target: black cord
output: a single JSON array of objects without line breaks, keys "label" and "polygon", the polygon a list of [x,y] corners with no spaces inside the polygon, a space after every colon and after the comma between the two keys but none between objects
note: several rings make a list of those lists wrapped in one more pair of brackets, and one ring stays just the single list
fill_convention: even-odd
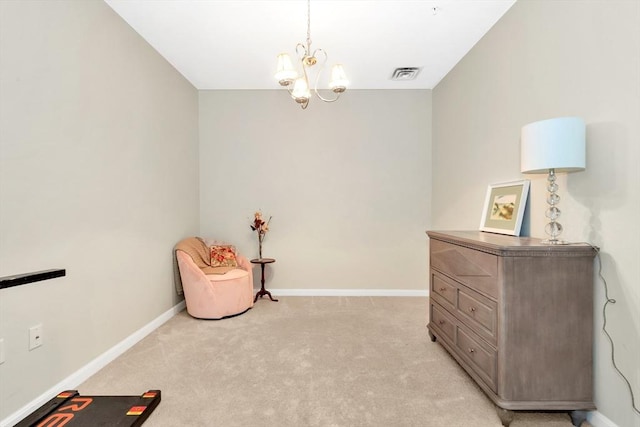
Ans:
[{"label": "black cord", "polygon": [[609,298],[607,282],[602,273],[602,261],[600,255],[600,250],[597,246],[587,243],[589,245],[596,251],[596,257],[598,261],[599,268],[598,269],[598,276],[603,282],[606,300],[603,306],[603,325],[602,330],[610,342],[611,350],[611,358],[612,364],[615,370],[623,379],[628,387],[631,399],[632,408],[636,413],[640,415],[640,411],[636,406],[634,393],[630,382],[617,366],[615,359],[615,346],[612,338],[606,329],[607,320],[606,311],[608,305],[617,303],[615,299]]}]

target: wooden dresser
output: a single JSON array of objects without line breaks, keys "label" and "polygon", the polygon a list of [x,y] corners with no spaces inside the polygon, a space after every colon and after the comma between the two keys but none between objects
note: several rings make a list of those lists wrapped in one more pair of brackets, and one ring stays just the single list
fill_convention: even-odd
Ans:
[{"label": "wooden dresser", "polygon": [[542,245],[539,239],[501,235],[474,231],[426,232],[430,238],[430,311],[428,329],[432,341],[438,341],[459,363],[501,410],[497,411],[506,427],[512,418],[511,410],[595,410],[592,393],[593,287],[593,262],[596,250],[587,244],[565,245]]}]

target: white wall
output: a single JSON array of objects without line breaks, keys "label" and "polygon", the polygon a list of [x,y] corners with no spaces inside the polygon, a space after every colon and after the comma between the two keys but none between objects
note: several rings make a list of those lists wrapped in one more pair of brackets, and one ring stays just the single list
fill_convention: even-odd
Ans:
[{"label": "white wall", "polygon": [[[519,139],[521,126],[531,122],[566,115],[582,116],[587,124],[587,171],[560,176],[561,214],[560,222],[565,226],[565,238],[574,241],[587,241],[601,247],[604,275],[608,281],[610,296],[618,302],[608,307],[608,328],[616,344],[616,361],[633,386],[636,406],[640,400],[640,227],[640,213],[640,1],[525,1],[517,2],[489,32],[433,91],[433,227],[441,229],[478,229],[487,184],[528,178],[532,180],[530,235],[544,237],[545,175],[521,175]],[[599,412],[622,427],[640,426],[640,417],[632,411],[630,395],[622,379],[613,371],[610,346],[601,330],[603,324],[602,307],[605,300],[602,281],[594,280],[596,302],[593,308],[595,315],[595,397]]]},{"label": "white wall", "polygon": [[[5,339],[6,362],[0,366],[0,420],[6,417],[178,303],[172,280],[172,246],[181,238],[198,232],[198,92],[136,34],[120,17],[101,1],[2,1],[0,10],[0,277],[54,268],[66,268],[66,277],[0,290],[0,337]],[[42,322],[44,330],[44,346],[28,352],[28,327]]]},{"label": "white wall", "polygon": [[251,258],[257,257],[257,238],[248,226],[255,210],[261,209],[266,216],[272,215],[271,230],[264,241],[263,256],[277,258],[269,271],[267,287],[274,289],[363,289],[424,290],[428,289],[426,235],[429,219],[431,160],[431,91],[347,91],[338,102],[327,104],[313,99],[307,110],[299,108],[284,90],[267,91],[201,91],[200,96],[200,122],[201,232],[207,236],[230,241]]}]

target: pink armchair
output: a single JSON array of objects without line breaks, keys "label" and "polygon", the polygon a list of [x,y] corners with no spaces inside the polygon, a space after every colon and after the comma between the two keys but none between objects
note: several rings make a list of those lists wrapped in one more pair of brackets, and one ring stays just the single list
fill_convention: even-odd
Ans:
[{"label": "pink armchair", "polygon": [[238,267],[230,270],[223,274],[209,274],[217,269],[211,267],[209,248],[204,241],[198,238],[189,238],[178,243],[175,248],[175,254],[179,270],[179,274],[188,312],[193,317],[203,319],[220,319],[244,313],[253,306],[253,286],[252,267],[248,259],[238,253],[236,256]]}]

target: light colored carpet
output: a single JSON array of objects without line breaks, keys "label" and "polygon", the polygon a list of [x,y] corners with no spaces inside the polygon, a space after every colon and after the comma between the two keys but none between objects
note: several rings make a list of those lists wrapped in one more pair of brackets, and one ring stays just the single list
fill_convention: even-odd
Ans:
[{"label": "light colored carpet", "polygon": [[[207,426],[385,426],[455,427],[459,426],[500,427],[500,422],[492,403],[440,345],[430,341],[426,330],[428,303],[427,298],[373,297],[280,297],[280,301],[259,300],[253,309],[238,317],[216,321],[195,320],[184,311],[167,322],[123,355],[77,388],[83,395],[138,395],[149,389],[161,389],[162,400],[144,427]],[[511,426],[516,427],[571,427],[570,417],[565,413],[517,412]]]}]

